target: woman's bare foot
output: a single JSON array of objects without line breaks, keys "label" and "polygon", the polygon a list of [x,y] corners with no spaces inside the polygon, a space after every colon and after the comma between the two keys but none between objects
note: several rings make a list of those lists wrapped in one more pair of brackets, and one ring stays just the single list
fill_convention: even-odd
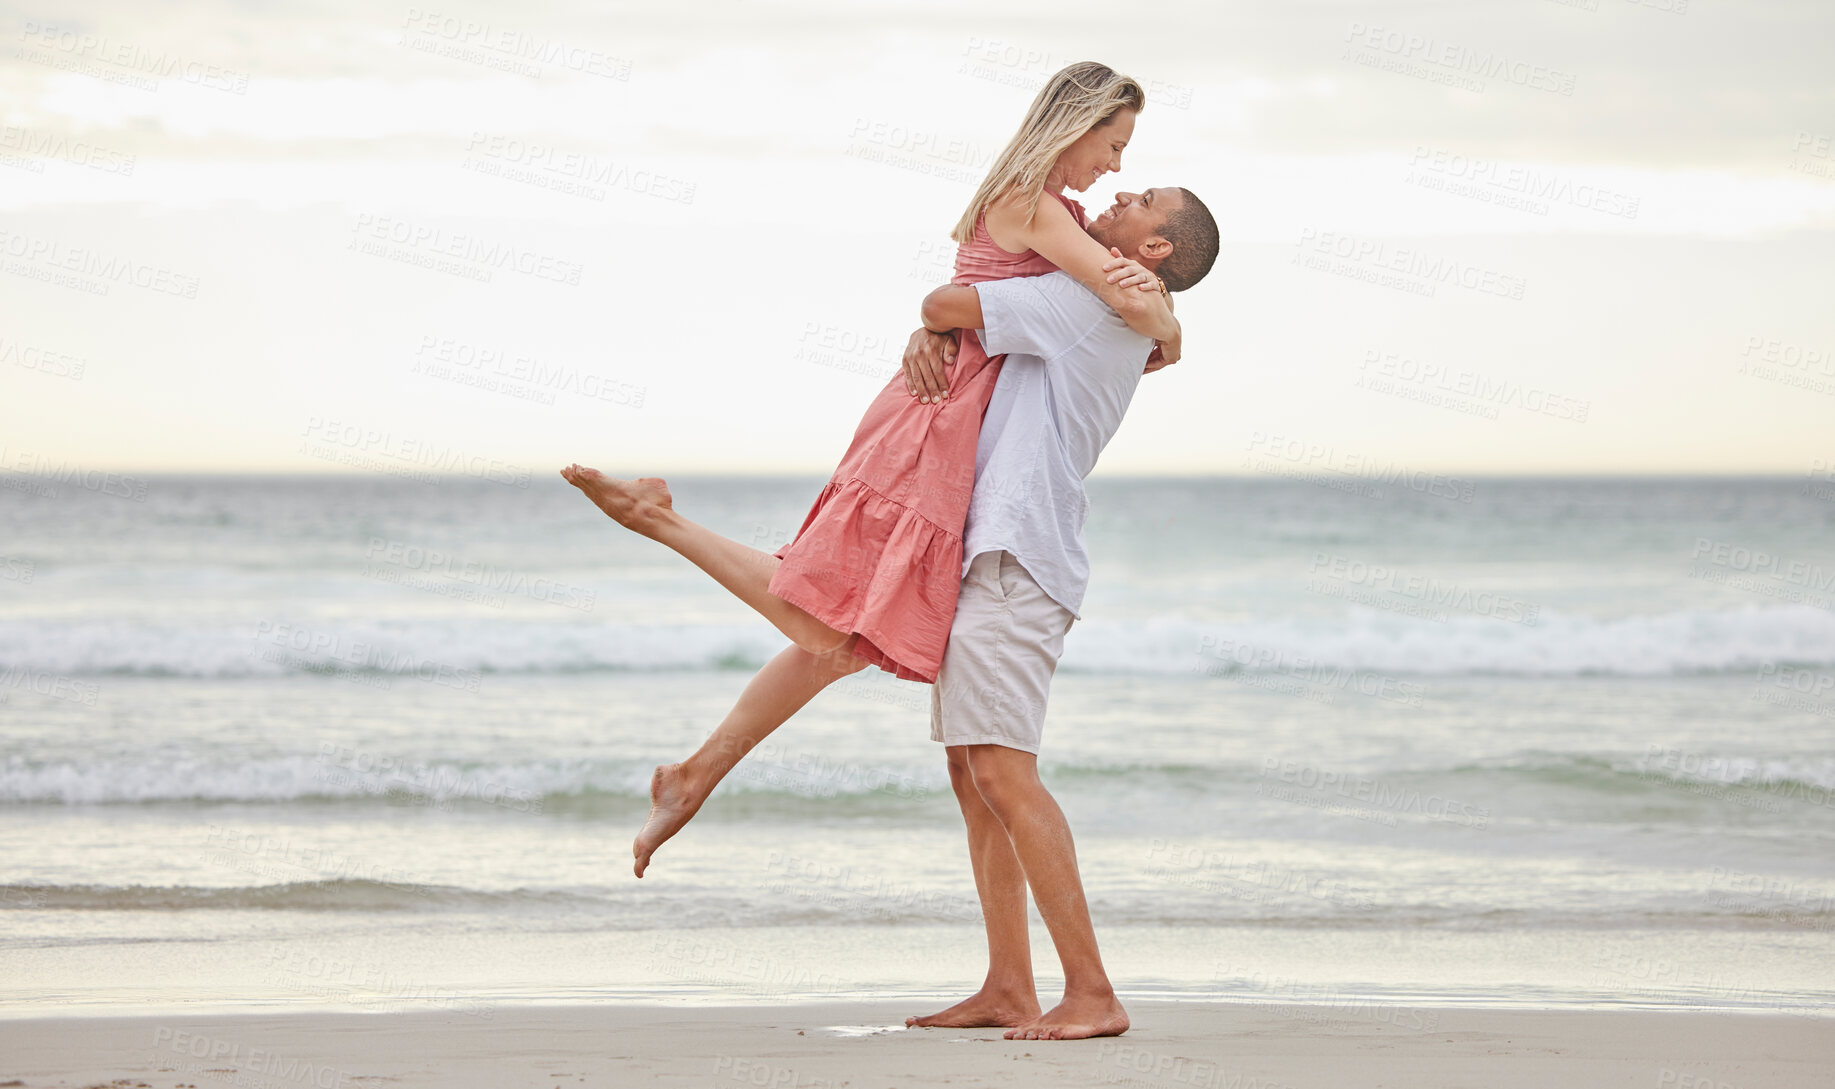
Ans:
[{"label": "woman's bare foot", "polygon": [[672,497],[665,482],[657,478],[646,478],[630,481],[607,477],[596,469],[580,466],[576,463],[559,471],[563,478],[581,490],[605,513],[620,525],[646,536],[653,536],[656,525],[666,512],[672,512]]},{"label": "woman's bare foot", "polygon": [[695,814],[705,800],[705,796],[694,790],[684,774],[680,764],[658,765],[653,774],[651,789],[652,806],[648,816],[633,844],[634,874],[641,879],[655,850],[679,831]]},{"label": "woman's bare foot", "polygon": [[1130,1021],[1118,1000],[1111,991],[1104,997],[1072,998],[1067,996],[1060,1004],[1042,1015],[1003,1034],[1008,1039],[1049,1040],[1076,1039],[1120,1035],[1130,1027]]},{"label": "woman's bare foot", "polygon": [[933,1015],[908,1017],[905,1023],[908,1027],[1018,1027],[1039,1017],[1041,1008],[1030,990],[1009,993],[991,992],[985,988],[974,995]]}]

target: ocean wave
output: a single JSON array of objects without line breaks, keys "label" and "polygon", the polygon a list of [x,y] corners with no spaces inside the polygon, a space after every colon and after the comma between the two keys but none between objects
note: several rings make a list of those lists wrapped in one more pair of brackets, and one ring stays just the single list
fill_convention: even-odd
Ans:
[{"label": "ocean wave", "polygon": [[[1202,675],[1273,674],[1310,684],[1337,684],[1363,673],[1391,676],[1676,676],[1771,668],[1835,667],[1835,613],[1801,605],[1718,610],[1690,609],[1609,619],[1543,612],[1532,625],[1474,616],[1427,619],[1360,609],[1335,618],[1264,617],[1209,623],[1173,615],[1128,622],[1092,620],[1075,625],[1061,665],[1068,673]],[[0,688],[34,688],[61,677],[112,676],[229,678],[318,674],[378,685],[413,679],[464,688],[485,675],[757,669],[785,643],[765,624],[623,624],[598,621],[540,622],[504,618],[325,622],[266,620],[226,626],[40,620],[0,622]]]},{"label": "ocean wave", "polygon": [[1472,616],[1432,620],[1361,610],[1336,619],[1258,619],[1209,625],[1171,618],[1126,626],[1077,625],[1086,642],[1066,651],[1062,668],[1093,672],[1183,673],[1288,675],[1297,683],[1333,685],[1355,680],[1355,674],[1418,676],[1498,675],[1511,676],[1678,676],[1755,670],[1763,666],[1813,668],[1835,664],[1835,614],[1806,606],[1694,609],[1607,619],[1552,613],[1540,614],[1533,625]]},{"label": "ocean wave", "polygon": [[[302,803],[400,805],[450,809],[484,805],[525,814],[623,812],[648,801],[651,762],[608,760],[461,762],[406,753],[380,758],[318,755],[183,757],[153,752],[79,760],[11,757],[0,767],[0,804]],[[1611,797],[1637,800],[1660,788],[1669,804],[1687,799],[1772,808],[1784,801],[1835,806],[1835,758],[1790,754],[1721,754],[1652,746],[1639,753],[1595,754],[1533,752],[1478,763],[1457,759],[1386,766],[1315,764],[1270,768],[1263,762],[1180,763],[1043,761],[1040,770],[1057,790],[1111,795],[1125,788],[1178,797],[1254,797],[1257,786],[1275,786],[1328,803],[1345,799],[1344,791],[1383,789],[1385,798],[1434,795],[1471,800],[1508,788]],[[832,760],[762,748],[723,779],[721,791],[737,805],[831,814],[836,802],[885,811],[949,794],[949,785],[937,766]]]},{"label": "ocean wave", "polygon": [[1692,812],[1699,808],[1730,807],[1755,813],[1782,815],[1800,806],[1835,807],[1835,758],[1788,755],[1759,756],[1705,753],[1653,745],[1643,753],[1606,757],[1568,754],[1518,758],[1483,766],[1463,765],[1433,777],[1435,785],[1473,797],[1489,797],[1512,786],[1536,791],[1551,802],[1561,795],[1594,797],[1636,807],[1647,819]]},{"label": "ocean wave", "polygon": [[[384,765],[372,757],[298,755],[245,758],[172,757],[151,753],[142,756],[103,758],[85,761],[9,759],[0,769],[0,803],[119,804],[170,802],[349,802],[453,808],[482,805],[531,814],[603,804],[620,810],[648,800],[653,763],[607,761],[459,762],[393,754]],[[769,753],[741,764],[721,783],[723,793],[824,801],[853,798],[880,804],[919,800],[949,789],[940,772],[930,767],[896,767],[811,759],[775,759]]]},{"label": "ocean wave", "polygon": [[[778,882],[763,896],[701,889],[691,898],[669,897],[659,903],[598,887],[485,889],[358,878],[331,878],[233,886],[55,885],[0,884],[0,911],[260,912],[474,914],[506,920],[494,925],[531,929],[641,930],[805,926],[892,926],[979,923],[981,913],[972,896],[908,880],[851,885],[815,880]],[[1092,905],[1106,924],[1204,928],[1222,926],[1346,930],[1412,928],[1477,931],[1598,929],[1835,930],[1835,908],[1826,896],[1799,904],[1769,907],[1731,902],[1724,907],[1692,908],[1604,903],[1596,910],[1422,903],[1405,898],[1335,903],[1276,893],[1252,896],[1170,886],[1151,897],[1103,897]]]},{"label": "ocean wave", "polygon": [[765,625],[653,625],[445,619],[408,621],[373,620],[336,622],[263,620],[238,625],[194,626],[46,620],[0,622],[0,669],[28,675],[194,677],[225,678],[317,674],[383,678],[407,677],[461,684],[483,673],[561,674],[578,672],[755,669],[783,648],[785,641]]},{"label": "ocean wave", "polygon": [[28,910],[111,910],[136,911],[245,910],[365,911],[497,910],[532,900],[548,904],[584,903],[586,899],[558,891],[535,894],[491,892],[453,887],[352,878],[242,886],[0,885],[0,907]]}]

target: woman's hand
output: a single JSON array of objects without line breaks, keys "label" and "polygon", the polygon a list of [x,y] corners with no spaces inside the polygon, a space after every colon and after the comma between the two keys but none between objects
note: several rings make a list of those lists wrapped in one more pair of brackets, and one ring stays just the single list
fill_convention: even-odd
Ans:
[{"label": "woman's hand", "polygon": [[919,397],[922,403],[940,402],[947,394],[948,387],[946,369],[956,358],[957,344],[954,333],[936,333],[921,327],[911,335],[903,355],[902,366],[908,389],[912,396]]},{"label": "woman's hand", "polygon": [[1123,257],[1117,248],[1111,247],[1109,259],[1102,266],[1107,282],[1121,288],[1136,287],[1145,291],[1162,291],[1158,277],[1134,259]]},{"label": "woman's hand", "polygon": [[[1001,199],[988,211],[988,228],[998,243],[1015,253],[1029,247],[1093,292],[1135,331],[1156,339],[1172,336],[1177,330],[1170,297],[1138,286],[1122,289],[1109,282],[1102,266],[1123,257],[1118,249],[1107,247],[1089,235],[1064,205],[1055,199],[1039,200],[1036,213],[1028,223],[1019,213],[1016,200]],[[1004,214],[1022,225],[1004,237],[996,221]],[[1022,245],[1009,245],[1009,240],[1018,240]]]},{"label": "woman's hand", "polygon": [[1147,360],[1143,374],[1149,374],[1178,362],[1182,355],[1182,329],[1179,334],[1169,340],[1157,341],[1156,345]]}]

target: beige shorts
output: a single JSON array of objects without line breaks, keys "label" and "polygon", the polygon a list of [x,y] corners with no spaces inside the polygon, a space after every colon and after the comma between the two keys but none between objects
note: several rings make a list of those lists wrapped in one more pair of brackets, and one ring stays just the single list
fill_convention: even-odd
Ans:
[{"label": "beige shorts", "polygon": [[938,678],[932,689],[931,739],[949,745],[994,744],[1039,753],[1050,683],[1063,648],[1063,640],[1075,617],[1046,593],[1011,553],[997,550],[976,555],[961,583],[960,596]]}]

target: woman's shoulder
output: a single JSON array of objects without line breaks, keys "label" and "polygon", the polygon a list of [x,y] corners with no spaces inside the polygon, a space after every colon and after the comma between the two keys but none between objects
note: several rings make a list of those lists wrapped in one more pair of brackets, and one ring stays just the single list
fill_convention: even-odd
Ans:
[{"label": "woman's shoulder", "polygon": [[1041,192],[1034,198],[1016,191],[1009,191],[990,202],[977,222],[978,229],[984,224],[992,224],[994,229],[1008,236],[1028,236],[1038,227],[1051,223],[1061,216],[1083,226],[1082,208],[1069,199],[1048,191]]},{"label": "woman's shoulder", "polygon": [[1061,209],[1067,210],[1076,203],[1068,198],[1048,190],[1041,190],[1035,194],[1016,189],[1010,189],[992,198],[985,209],[983,214],[1023,221],[1031,216]]},{"label": "woman's shoulder", "polygon": [[989,200],[977,218],[976,227],[978,233],[985,231],[988,224],[992,223],[1004,227],[1016,227],[1024,224],[1024,203],[1017,193],[1010,190]]},{"label": "woman's shoulder", "polygon": [[1024,198],[1010,191],[991,200],[977,217],[970,242],[965,245],[985,252],[990,257],[1011,257],[1027,255],[1031,251],[1025,240],[1029,233]]}]

